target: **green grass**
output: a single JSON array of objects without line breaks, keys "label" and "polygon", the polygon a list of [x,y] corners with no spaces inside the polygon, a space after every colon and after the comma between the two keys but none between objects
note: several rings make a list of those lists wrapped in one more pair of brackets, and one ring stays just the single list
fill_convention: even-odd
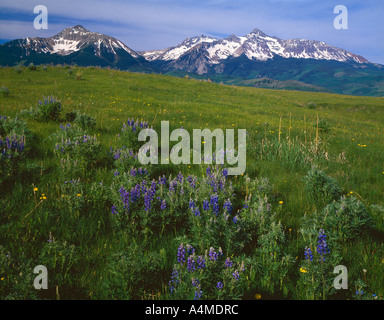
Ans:
[{"label": "green grass", "polygon": [[[62,103],[63,113],[78,110],[96,118],[96,128],[89,132],[97,136],[105,153],[112,147],[116,147],[123,122],[130,118],[144,119],[157,130],[162,120],[169,121],[172,130],[182,126],[190,132],[195,128],[248,129],[247,168],[244,176],[233,177],[234,184],[241,189],[247,177],[268,177],[276,192],[277,211],[289,241],[288,247],[294,257],[302,254],[304,244],[298,233],[301,226],[301,218],[321,208],[317,208],[305,193],[303,179],[312,164],[316,164],[337,182],[346,194],[354,195],[367,206],[373,204],[384,205],[384,98],[376,98],[228,86],[190,79],[182,79],[169,76],[141,74],[94,68],[74,68],[82,74],[80,80],[69,75],[66,67],[37,68],[36,72],[23,67],[20,74],[12,68],[0,68],[0,86],[9,88],[9,95],[0,95],[0,115],[15,117],[22,110],[32,108],[45,96],[56,96]],[[59,170],[52,151],[54,146],[47,138],[58,130],[58,123],[28,120],[28,127],[35,135],[38,142],[27,162],[43,167],[36,174],[9,178],[1,187],[1,245],[15,256],[24,254],[36,262],[50,231],[55,230],[54,237],[72,240],[78,251],[80,262],[72,272],[78,274],[79,282],[59,289],[61,298],[119,298],[118,293],[112,295],[106,291],[105,286],[113,254],[125,250],[132,239],[127,235],[116,234],[103,217],[111,211],[102,208],[93,215],[89,212],[76,221],[50,211],[50,199],[60,196]],[[382,216],[377,216],[375,229],[341,248],[345,264],[350,268],[351,279],[363,278],[362,269],[367,269],[367,284],[371,291],[384,295],[383,279],[384,259],[384,222]],[[152,294],[168,297],[167,287],[178,246],[174,238],[182,233],[179,229],[158,238],[135,239],[149,251],[164,254],[159,275],[139,298],[147,298]],[[106,165],[99,165],[87,176],[85,183],[100,183],[110,185],[113,179],[112,169]],[[200,175],[201,167],[188,165],[175,168],[171,166],[157,168],[158,173],[179,172]],[[47,195],[47,201],[35,209],[32,184]],[[320,131],[317,141],[317,119],[324,119],[329,126],[329,132]],[[305,155],[311,154],[310,147],[320,150],[313,158],[305,160]],[[53,287],[43,297],[54,298],[58,295]],[[263,158],[258,151],[263,142],[266,149]],[[312,102],[317,107],[311,110],[307,105]],[[26,220],[22,218],[32,211]]]}]

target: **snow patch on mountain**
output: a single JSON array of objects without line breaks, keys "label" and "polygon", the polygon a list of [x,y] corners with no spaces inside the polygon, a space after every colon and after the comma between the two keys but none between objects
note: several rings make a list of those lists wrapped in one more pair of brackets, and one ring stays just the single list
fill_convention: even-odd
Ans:
[{"label": "snow patch on mountain", "polygon": [[220,39],[204,36],[188,38],[176,46],[161,50],[140,52],[149,61],[159,60],[168,61],[175,61],[187,54],[192,52],[196,53],[195,49],[199,48],[201,54],[207,57],[209,65],[218,64],[223,60],[233,57],[238,57],[243,54],[249,59],[263,61],[270,59],[276,56],[287,58],[326,60],[334,60],[342,62],[347,62],[368,63],[366,59],[342,49],[334,47],[323,42],[303,39],[293,39],[285,40],[270,36],[255,28],[253,31],[246,35],[241,37],[232,35],[224,39]]}]

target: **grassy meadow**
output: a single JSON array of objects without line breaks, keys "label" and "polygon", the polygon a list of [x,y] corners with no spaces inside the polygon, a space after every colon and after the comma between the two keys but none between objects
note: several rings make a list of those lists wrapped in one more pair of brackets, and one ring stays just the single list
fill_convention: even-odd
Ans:
[{"label": "grassy meadow", "polygon": [[[131,73],[97,68],[39,66],[35,68],[0,68],[0,134],[1,138],[0,209],[0,299],[375,299],[384,299],[384,98],[377,98],[228,86],[190,79],[159,75]],[[192,133],[192,129],[247,129],[247,168],[243,176],[226,176],[224,167],[210,165],[140,165],[135,156],[138,149],[137,134],[141,127],[153,127],[159,134],[161,120],[169,121],[171,130],[182,127]],[[333,285],[335,265],[345,265],[348,269],[348,290],[335,290]],[[48,270],[48,290],[35,290],[33,267],[44,264]]]}]

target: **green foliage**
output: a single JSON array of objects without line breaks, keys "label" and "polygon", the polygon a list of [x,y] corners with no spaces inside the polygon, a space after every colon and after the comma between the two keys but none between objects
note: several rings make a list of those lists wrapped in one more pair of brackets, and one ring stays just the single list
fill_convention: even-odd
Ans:
[{"label": "green foliage", "polygon": [[57,100],[54,96],[50,97],[44,97],[44,101],[39,101],[37,107],[26,110],[22,110],[20,113],[21,117],[30,118],[34,119],[38,121],[59,121],[61,113],[61,101]]},{"label": "green foliage", "polygon": [[315,167],[314,166],[307,174],[304,178],[305,185],[306,191],[309,197],[314,203],[319,204],[324,204],[329,202],[333,200],[339,199],[342,193],[342,189],[338,185],[335,179],[326,175],[323,171]]},{"label": "green foliage", "polygon": [[61,169],[61,173],[65,179],[70,179],[74,177],[87,176],[90,170],[96,166],[98,159],[100,159],[101,146],[96,137],[88,135],[87,132],[78,127],[67,125],[66,127],[62,126],[60,131],[56,133],[53,137],[56,137],[56,143],[53,151]]},{"label": "green foliage", "polygon": [[28,67],[29,71],[36,71],[37,69],[37,67],[32,63],[30,63]]},{"label": "green foliage", "polygon": [[370,215],[372,218],[372,220],[376,229],[382,232],[384,232],[384,206],[376,204],[372,204],[369,208]]},{"label": "green foliage", "polygon": [[[383,138],[380,125],[383,121],[382,99],[331,95],[220,86],[192,79],[186,80],[160,75],[146,75],[93,68],[80,68],[87,81],[75,83],[65,67],[50,67],[32,80],[27,68],[19,75],[11,68],[0,68],[2,84],[10,88],[12,97],[0,99],[2,137],[24,136],[27,150],[24,158],[1,186],[0,242],[3,248],[0,258],[0,299],[56,299],[171,299],[176,298],[199,299],[251,299],[255,297],[279,299],[367,299],[374,294],[381,300],[383,290],[382,191]],[[147,125],[141,118],[149,119],[158,130],[162,120],[169,120],[173,128],[183,127],[191,133],[193,128],[247,128],[247,168],[243,176],[224,176],[224,166],[215,167],[200,165],[141,165],[137,160],[138,132]],[[50,121],[36,121],[30,116],[21,121],[17,112],[39,99],[44,92],[54,93],[62,102],[64,116],[67,111],[69,118],[57,117],[63,124]],[[307,198],[302,179],[312,165],[318,165],[332,177],[338,177],[338,185],[355,192],[365,204],[376,203],[365,210],[356,200],[343,200],[348,214],[343,213],[340,188],[330,187],[329,177],[314,179],[313,199],[309,193]],[[43,262],[49,265],[49,291],[33,289],[33,268]],[[332,290],[334,264],[348,266],[349,290]],[[323,263],[317,251],[319,228],[325,228],[329,250]],[[97,127],[82,128],[75,120],[78,112],[69,113],[76,108],[97,120]],[[317,115],[332,125],[332,135],[326,135],[326,144],[321,129],[315,142]],[[177,262],[176,251],[180,243],[191,245],[196,251],[187,256],[184,263]],[[170,293],[174,264],[181,280],[176,292]],[[312,248],[314,258],[310,265],[303,255],[305,246]],[[367,230],[366,211],[372,216],[376,230]],[[211,247],[223,253],[216,261],[209,260]],[[197,269],[198,257],[206,257],[207,268]],[[317,104],[317,112],[303,108],[310,100]],[[89,149],[79,145],[85,137],[91,136]],[[140,197],[132,202],[132,190],[138,185]],[[191,254],[195,266],[193,273],[188,270],[188,258]],[[129,120],[121,129],[122,117],[135,117],[136,121]],[[56,250],[52,237],[46,238],[50,231],[57,240]],[[228,269],[225,265],[227,257],[234,264]],[[157,183],[154,194],[150,192],[153,181]],[[239,281],[233,277],[237,268]],[[348,162],[342,160],[346,153]]]},{"label": "green foliage", "polygon": [[200,251],[200,256],[191,245],[181,243],[178,249],[178,263],[174,265],[170,281],[168,286],[170,293],[169,299],[184,300],[197,300],[201,299],[208,300],[219,299],[217,300],[239,299],[241,296],[241,287],[245,281],[245,268],[244,261],[232,255],[225,257],[220,247],[216,250],[213,246],[204,251]]},{"label": "green foliage", "polygon": [[4,98],[5,97],[9,96],[10,92],[10,90],[6,87],[1,87],[0,90],[0,96],[1,94]]},{"label": "green foliage", "polygon": [[145,292],[153,292],[153,289],[158,286],[159,278],[161,275],[161,270],[165,262],[165,256],[159,253],[152,251],[148,251],[141,247],[135,242],[133,242],[121,251],[115,253],[110,256],[107,264],[108,276],[102,290],[104,290],[108,299],[117,299],[121,300],[130,299],[140,299],[144,296]]},{"label": "green foliage", "polygon": [[76,124],[79,127],[85,130],[92,129],[96,128],[96,120],[95,118],[88,115],[77,110],[75,111],[66,113],[65,116],[66,121]]},{"label": "green foliage", "polygon": [[334,285],[335,274],[333,272],[335,267],[341,263],[341,257],[337,246],[327,246],[328,250],[326,254],[320,254],[319,249],[315,249],[317,244],[319,243],[313,235],[310,243],[306,248],[306,250],[310,250],[313,255],[313,258],[307,257],[301,261],[299,272],[300,275],[294,295],[296,299],[313,300],[325,300],[330,298],[336,292]]},{"label": "green foliage", "polygon": [[329,133],[330,131],[330,126],[326,120],[322,119],[320,119],[318,123],[318,127],[319,131],[326,133]]},{"label": "green foliage", "polygon": [[46,266],[48,271],[49,269],[48,284],[49,287],[60,287],[65,286],[69,288],[76,283],[76,277],[74,276],[73,269],[77,262],[78,258],[75,246],[71,245],[64,241],[65,242],[58,241],[53,238],[49,238],[47,243],[43,247],[39,256],[39,264]]},{"label": "green foliage", "polygon": [[310,102],[307,104],[307,108],[310,109],[315,109],[316,107],[316,103],[312,102]]},{"label": "green foliage", "polygon": [[324,145],[320,139],[315,143],[313,142],[309,145],[304,145],[299,139],[291,140],[288,137],[279,141],[278,135],[271,138],[267,138],[257,139],[251,136],[252,140],[250,140],[252,156],[260,160],[269,161],[274,161],[278,160],[287,167],[293,169],[312,166],[322,163],[325,163],[329,161],[329,155],[325,150]]},{"label": "green foliage", "polygon": [[309,216],[305,219],[303,224],[305,228],[309,229],[310,227],[317,229],[322,227],[328,231],[331,238],[340,241],[345,241],[356,238],[362,234],[368,228],[372,226],[372,220],[365,205],[355,198],[353,197],[340,197],[342,198],[329,204],[321,211],[317,211],[311,216]]},{"label": "green foliage", "polygon": [[0,116],[0,183],[9,177],[15,176],[23,170],[23,164],[25,163],[27,154],[30,150],[30,146],[33,139],[33,135],[27,126],[25,121],[15,118]]},{"label": "green foliage", "polygon": [[6,251],[4,247],[0,246],[0,299],[5,300],[34,300],[38,298],[37,291],[33,286],[33,281],[35,276],[33,272],[34,265],[31,259],[28,259],[24,253],[18,256],[14,256],[9,252]]}]

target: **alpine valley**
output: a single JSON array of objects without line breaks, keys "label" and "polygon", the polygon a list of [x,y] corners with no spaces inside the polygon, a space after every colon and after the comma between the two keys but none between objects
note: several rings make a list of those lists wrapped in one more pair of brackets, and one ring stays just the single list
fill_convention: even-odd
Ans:
[{"label": "alpine valley", "polygon": [[276,89],[297,90],[317,92],[326,92],[368,96],[384,96],[384,66],[370,62],[363,57],[320,41],[297,39],[284,40],[273,36],[269,36],[257,29],[244,36],[231,35],[223,40],[204,35],[188,38],[176,46],[160,50],[146,51],[134,51],[119,40],[107,35],[92,32],[79,25],[65,29],[51,38],[27,38],[14,40],[0,45],[0,66],[13,66],[20,63],[47,64],[60,64],[107,67],[134,72],[156,73],[210,80],[218,83]]}]

